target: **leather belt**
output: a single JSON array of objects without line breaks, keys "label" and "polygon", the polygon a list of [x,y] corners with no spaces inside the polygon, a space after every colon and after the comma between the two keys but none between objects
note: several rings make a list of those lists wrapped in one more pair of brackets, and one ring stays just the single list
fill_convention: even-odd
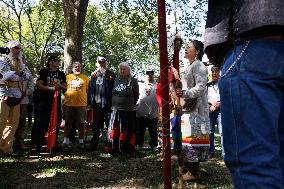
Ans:
[{"label": "leather belt", "polygon": [[259,39],[284,39],[284,37],[281,35],[272,35],[270,36],[266,36]]},{"label": "leather belt", "polygon": [[250,40],[265,39],[269,39],[280,40],[284,39],[284,35],[278,34],[274,35],[262,36],[246,37],[240,37],[235,39],[234,41],[237,42],[244,42]]},{"label": "leather belt", "polygon": [[16,88],[21,88],[23,85],[23,81],[6,81],[5,84],[7,87]]}]

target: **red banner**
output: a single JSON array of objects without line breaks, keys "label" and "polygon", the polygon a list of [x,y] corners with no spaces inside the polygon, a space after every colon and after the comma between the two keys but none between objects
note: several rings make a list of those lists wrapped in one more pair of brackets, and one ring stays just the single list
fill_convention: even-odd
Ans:
[{"label": "red banner", "polygon": [[47,133],[47,149],[50,150],[56,145],[56,135],[57,119],[58,119],[57,112],[57,103],[58,91],[55,91],[53,99],[52,108],[50,119],[49,126]]}]

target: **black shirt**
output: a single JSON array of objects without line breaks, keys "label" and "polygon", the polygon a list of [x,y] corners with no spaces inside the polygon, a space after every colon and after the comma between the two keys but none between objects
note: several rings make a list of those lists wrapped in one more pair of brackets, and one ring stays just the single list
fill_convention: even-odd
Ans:
[{"label": "black shirt", "polygon": [[[63,72],[59,70],[53,71],[50,70],[52,69],[41,69],[39,73],[39,76],[37,80],[41,80],[43,81],[43,85],[51,87],[55,86],[55,83],[58,81],[60,81],[61,84],[66,83],[66,76]],[[46,91],[40,90],[40,95],[41,101],[50,102],[52,102],[53,98],[54,92],[50,91]],[[61,99],[61,95],[59,93],[58,97],[58,101],[62,100]]]}]

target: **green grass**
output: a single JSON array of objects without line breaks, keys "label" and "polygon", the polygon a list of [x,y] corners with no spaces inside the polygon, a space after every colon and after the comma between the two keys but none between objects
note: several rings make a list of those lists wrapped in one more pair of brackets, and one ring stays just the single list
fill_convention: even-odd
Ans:
[{"label": "green grass", "polygon": [[[74,147],[71,152],[48,154],[42,154],[39,156],[30,156],[26,155],[16,158],[0,158],[0,188],[6,189],[22,189],[26,188],[33,189],[70,189],[93,188],[138,188],[144,189],[149,188],[154,189],[163,188],[163,164],[160,155],[152,152],[148,149],[144,149],[138,152],[136,158],[131,158],[124,156],[113,156],[102,152],[103,144],[102,140],[98,152],[86,152]],[[202,179],[196,182],[185,182],[186,188],[215,189],[231,189],[232,187],[229,173],[224,164],[220,155],[220,146],[217,146],[218,153],[215,159],[201,163],[201,171]],[[173,188],[177,188],[178,180],[178,167],[176,159],[173,157],[171,171]],[[30,128],[26,128],[26,138],[29,138]],[[88,135],[88,140],[91,138]]]}]

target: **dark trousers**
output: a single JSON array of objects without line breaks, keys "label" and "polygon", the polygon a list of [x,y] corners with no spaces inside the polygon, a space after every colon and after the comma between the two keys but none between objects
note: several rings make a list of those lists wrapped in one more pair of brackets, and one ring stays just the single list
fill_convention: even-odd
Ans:
[{"label": "dark trousers", "polygon": [[75,143],[76,139],[77,127],[76,119],[74,122],[73,120],[72,126],[69,137],[70,142]]},{"label": "dark trousers", "polygon": [[136,119],[136,112],[134,111],[117,110],[113,110],[111,114],[110,122],[108,130],[107,139],[105,150],[112,153],[120,153],[125,154],[134,155],[135,151],[135,146],[136,138],[135,140]]},{"label": "dark trousers", "polygon": [[221,112],[219,111],[214,111],[216,112],[211,112],[209,113],[210,123],[210,143],[209,154],[214,154],[215,152],[215,127],[217,124],[219,132],[221,139],[222,155],[224,157],[223,142],[222,130],[221,117]]},{"label": "dark trousers", "polygon": [[32,125],[33,112],[34,106],[33,108],[33,104],[28,104],[27,107],[27,111],[28,123],[28,127],[31,127]]},{"label": "dark trousers", "polygon": [[[49,125],[52,107],[52,102],[42,102],[40,103],[39,112],[39,119],[36,124],[35,123],[32,130],[33,142],[37,150],[40,150],[45,143],[45,135],[48,129]],[[57,113],[57,119],[56,136],[56,142],[58,138],[59,128],[58,126],[62,116],[61,115],[61,109],[59,108],[57,108],[58,112]]]},{"label": "dark trousers", "polygon": [[98,144],[100,134],[104,127],[104,123],[105,124],[107,129],[109,125],[110,115],[110,109],[108,108],[103,108],[100,106],[96,105],[94,108],[93,115],[94,113],[94,121],[92,129],[93,131],[93,137],[91,141],[94,146],[97,146]]},{"label": "dark trousers", "polygon": [[148,131],[150,136],[150,141],[149,143],[151,148],[155,147],[159,144],[157,144],[158,136],[157,132],[158,118],[151,118],[153,119],[145,118],[137,118],[136,136],[136,145],[143,147],[144,141],[144,136],[146,131],[146,127],[148,127]]},{"label": "dark trousers", "polygon": [[34,102],[34,107],[33,111],[34,117],[34,121],[31,132],[31,140],[32,144],[35,144],[35,139],[36,141],[38,131],[36,131],[38,128],[40,124],[40,102],[36,102],[35,104]]}]

